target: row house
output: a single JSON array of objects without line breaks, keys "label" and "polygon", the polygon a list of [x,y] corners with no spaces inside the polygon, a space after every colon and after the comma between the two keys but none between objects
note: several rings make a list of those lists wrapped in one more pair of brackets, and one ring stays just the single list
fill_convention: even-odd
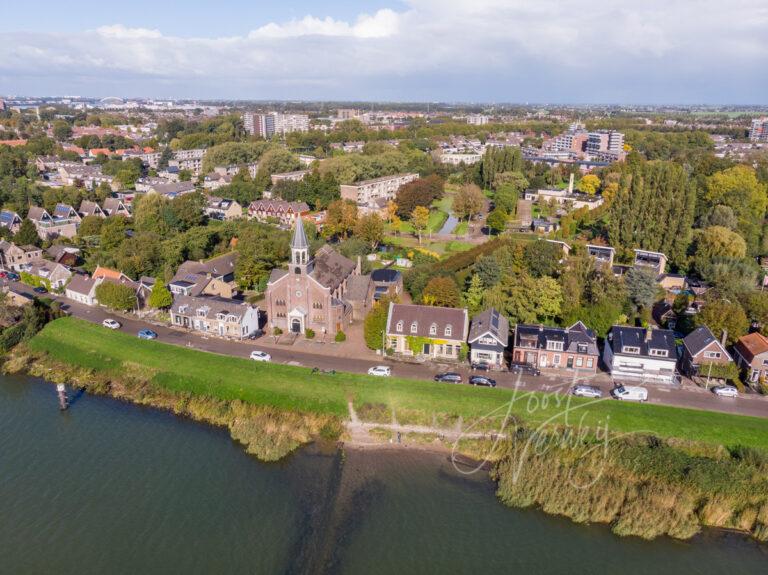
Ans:
[{"label": "row house", "polygon": [[74,186],[80,183],[87,189],[93,189],[104,183],[108,184],[113,190],[117,185],[113,177],[102,173],[100,166],[94,166],[72,163],[73,164],[61,165],[58,169],[59,177],[63,185]]},{"label": "row house", "polygon": [[157,193],[169,199],[173,199],[180,196],[197,191],[193,182],[172,182],[170,183],[165,183],[151,186],[148,191],[148,193]]},{"label": "row house", "polygon": [[342,199],[353,201],[359,206],[368,206],[373,204],[378,200],[382,200],[386,201],[394,199],[400,187],[419,178],[418,173],[407,173],[381,177],[359,182],[353,184],[340,186],[340,194]]},{"label": "row house", "polygon": [[603,360],[614,379],[625,380],[635,380],[669,384],[677,383],[679,378],[676,372],[677,362],[677,351],[674,334],[671,330],[623,326],[612,326],[604,345]]},{"label": "row house", "polygon": [[579,321],[567,328],[550,327],[541,325],[532,325],[520,324],[516,325],[513,350],[513,363],[527,364],[541,368],[548,369],[577,370],[583,373],[596,373],[599,361],[599,352],[595,333]]},{"label": "row house", "polygon": [[244,302],[220,297],[177,295],[174,299],[170,312],[171,324],[175,326],[189,329],[197,332],[231,338],[244,339],[255,333],[259,328],[259,308]]},{"label": "row house", "polygon": [[261,221],[274,220],[278,221],[285,226],[294,226],[297,219],[309,212],[309,206],[304,202],[289,202],[282,200],[263,200],[252,201],[248,208],[248,218]]},{"label": "row house", "polygon": [[86,274],[74,274],[65,288],[65,296],[69,299],[91,307],[99,304],[96,294],[97,287],[106,282],[126,286],[135,291],[137,302],[137,311],[144,308],[154,283],[154,278],[142,278],[138,282],[133,280],[120,271],[98,266],[91,277]]},{"label": "row house", "polygon": [[243,217],[243,208],[236,200],[212,196],[208,196],[206,205],[204,209],[205,213],[209,218],[222,221],[229,221]]},{"label": "row house", "polygon": [[202,184],[204,189],[213,191],[231,184],[233,180],[233,175],[224,174],[224,175],[215,172],[205,176]]},{"label": "row house", "polygon": [[311,172],[308,170],[300,170],[291,172],[271,174],[271,182],[273,186],[283,181],[302,181],[305,177],[305,176]]},{"label": "row house", "polygon": [[23,270],[33,262],[42,259],[42,249],[32,245],[26,245],[18,246],[11,242],[4,240],[0,240],[0,264],[4,270],[8,270],[16,272]]},{"label": "row house", "polygon": [[77,233],[77,227],[81,219],[73,207],[59,204],[54,213],[64,217],[53,217],[45,208],[36,206],[30,207],[27,215],[28,219],[32,221],[40,238],[45,241],[51,240],[60,237],[73,238]]},{"label": "row house", "polygon": [[151,177],[148,176],[137,179],[134,186],[136,192],[143,193],[150,192],[152,188],[156,186],[165,184],[172,183],[169,179],[158,177],[157,176]]},{"label": "row house", "polygon": [[386,339],[388,348],[401,355],[420,356],[436,359],[459,360],[468,335],[469,321],[467,310],[463,309],[407,304],[390,303],[388,313],[386,327]]}]

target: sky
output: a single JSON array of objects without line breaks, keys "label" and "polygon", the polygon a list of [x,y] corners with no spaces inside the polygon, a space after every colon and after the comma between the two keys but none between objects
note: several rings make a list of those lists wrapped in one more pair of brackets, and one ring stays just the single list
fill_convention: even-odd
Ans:
[{"label": "sky", "polygon": [[355,0],[298,1],[230,0],[134,0],[123,4],[46,0],[25,4],[17,0],[0,0],[0,94],[105,96],[201,99],[395,101],[674,104],[768,104],[768,0],[753,0]]}]

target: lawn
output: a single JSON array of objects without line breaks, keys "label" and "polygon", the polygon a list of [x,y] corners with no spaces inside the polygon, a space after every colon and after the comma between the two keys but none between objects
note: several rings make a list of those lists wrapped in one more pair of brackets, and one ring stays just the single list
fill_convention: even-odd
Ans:
[{"label": "lawn", "polygon": [[[347,416],[347,401],[352,400],[361,414],[371,413],[388,414],[393,408],[401,422],[455,421],[458,416],[467,421],[478,419],[492,413],[503,413],[511,402],[511,411],[524,423],[530,425],[565,423],[563,396],[501,389],[487,389],[397,378],[379,378],[347,373],[332,375],[312,375],[307,368],[254,362],[244,359],[203,352],[154,341],[141,340],[129,334],[107,330],[101,326],[73,318],[63,318],[49,324],[28,343],[32,350],[47,353],[56,360],[77,366],[116,374],[140,370],[157,386],[228,400],[239,399],[246,402],[289,410]],[[641,432],[719,444],[768,448],[768,420],[764,419],[654,405],[627,404],[608,400],[595,403],[567,396],[571,410],[568,414],[568,423],[592,427],[609,422],[609,428],[616,432]]]}]

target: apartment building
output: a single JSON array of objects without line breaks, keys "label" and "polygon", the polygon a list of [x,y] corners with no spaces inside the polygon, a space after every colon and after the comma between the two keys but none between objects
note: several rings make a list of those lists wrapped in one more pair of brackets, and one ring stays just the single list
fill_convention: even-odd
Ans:
[{"label": "apartment building", "polygon": [[304,114],[285,114],[274,112],[263,114],[247,112],[243,116],[244,127],[247,133],[267,139],[276,134],[284,136],[286,134],[293,132],[304,132],[309,131],[309,116]]},{"label": "apartment building", "polygon": [[379,200],[387,200],[394,199],[399,188],[404,185],[415,180],[420,176],[416,173],[407,173],[381,177],[363,181],[348,185],[340,185],[341,198],[355,202],[360,207],[365,207],[373,205]]},{"label": "apartment building", "polygon": [[489,123],[490,117],[486,115],[476,114],[468,115],[466,119],[468,123],[466,124],[479,126],[480,125],[485,125]]},{"label": "apartment building", "polygon": [[752,120],[751,127],[749,133],[749,139],[754,142],[768,142],[768,117],[760,117]]},{"label": "apartment building", "polygon": [[600,131],[589,132],[586,142],[586,152],[592,157],[601,161],[611,161],[623,159],[625,155],[624,148],[624,134],[613,130],[598,130]]},{"label": "apartment building", "polygon": [[204,149],[191,149],[187,150],[178,150],[173,153],[173,159],[169,163],[169,167],[172,166],[176,167],[180,170],[188,170],[197,175],[199,174],[202,168],[202,163],[206,150]]}]

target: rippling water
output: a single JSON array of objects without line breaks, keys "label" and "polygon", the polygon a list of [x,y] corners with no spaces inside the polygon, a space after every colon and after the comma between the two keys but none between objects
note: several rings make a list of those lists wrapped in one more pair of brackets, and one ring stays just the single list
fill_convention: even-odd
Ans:
[{"label": "rippling water", "polygon": [[768,549],[741,537],[711,532],[687,543],[664,539],[652,542],[614,537],[604,526],[583,526],[535,511],[507,509],[495,499],[493,484],[484,476],[458,474],[443,456],[415,451],[341,452],[325,448],[306,449],[277,464],[264,464],[246,455],[225,431],[100,397],[79,396],[69,411],[59,413],[53,387],[26,377],[0,379],[0,573],[112,574],[161,573],[307,573],[422,574],[510,572],[532,574],[579,573],[766,573]]}]

